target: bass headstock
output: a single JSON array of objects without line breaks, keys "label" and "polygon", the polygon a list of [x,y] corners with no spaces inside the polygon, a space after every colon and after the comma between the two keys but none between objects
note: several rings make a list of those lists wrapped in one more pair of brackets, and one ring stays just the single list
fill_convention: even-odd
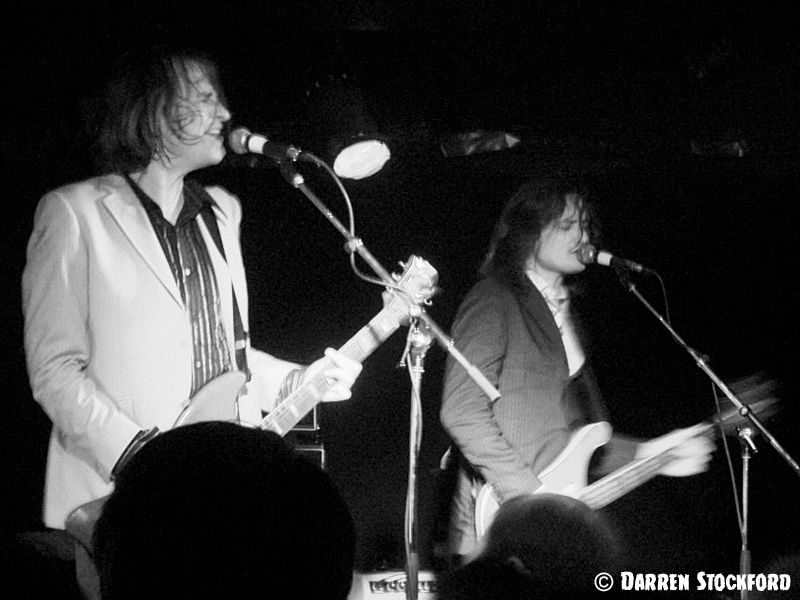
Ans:
[{"label": "bass headstock", "polygon": [[761,421],[767,420],[775,416],[780,410],[780,401],[778,395],[778,383],[771,379],[766,378],[764,374],[759,373],[738,380],[730,384],[729,387],[738,400],[743,404],[743,409],[739,409],[727,397],[721,400],[720,414],[714,418],[713,422],[721,427],[726,434],[733,433],[737,427],[741,427],[749,422],[747,414],[751,413]]}]

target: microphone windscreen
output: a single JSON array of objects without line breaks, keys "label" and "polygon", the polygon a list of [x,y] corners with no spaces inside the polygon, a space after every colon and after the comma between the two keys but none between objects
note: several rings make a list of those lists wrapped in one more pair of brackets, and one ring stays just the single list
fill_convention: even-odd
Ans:
[{"label": "microphone windscreen", "polygon": [[235,154],[244,154],[248,152],[247,141],[251,134],[251,133],[247,128],[239,127],[230,132],[228,139],[228,146]]},{"label": "microphone windscreen", "polygon": [[591,244],[582,244],[578,251],[578,258],[581,263],[585,265],[595,264],[597,257],[597,251],[595,247]]}]

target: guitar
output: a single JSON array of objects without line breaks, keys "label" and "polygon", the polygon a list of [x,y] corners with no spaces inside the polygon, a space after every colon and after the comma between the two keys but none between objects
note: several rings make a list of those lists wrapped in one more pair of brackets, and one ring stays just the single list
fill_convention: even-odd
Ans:
[{"label": "guitar", "polygon": [[[338,350],[346,356],[361,362],[406,321],[409,313],[409,304],[416,306],[427,303],[435,291],[438,275],[435,269],[422,258],[412,255],[406,263],[400,263],[404,268],[402,275],[394,275],[396,289],[390,289],[391,298],[380,312],[375,316]],[[194,395],[175,421],[174,427],[215,420],[237,421],[237,401],[246,381],[244,373],[237,371],[222,374],[209,382]],[[80,505],[68,515],[65,528],[76,542],[76,572],[84,598],[99,600],[99,580],[91,557],[94,529],[108,496]],[[327,385],[321,372],[291,393],[257,425],[261,429],[274,432],[282,436],[288,432],[318,404]]]},{"label": "guitar", "polygon": [[[244,373],[232,372],[219,376],[200,389],[176,420],[175,427],[209,420],[236,420],[235,399],[244,384]],[[367,357],[398,328],[408,315],[409,310],[407,300],[394,293],[387,305],[347,342],[338,350],[345,355],[360,362]],[[327,385],[324,376],[320,373],[290,394],[262,420],[258,427],[283,436],[290,430],[318,404]],[[397,279],[396,285],[409,295],[415,305],[427,302],[434,292],[438,274],[427,261],[412,255],[405,265],[404,273]]]},{"label": "guitar", "polygon": [[[656,476],[660,469],[676,458],[670,451],[683,440],[661,452],[648,457],[634,460],[617,470],[588,485],[588,470],[589,462],[595,450],[609,441],[612,435],[612,426],[606,422],[598,422],[584,426],[575,432],[564,449],[538,476],[546,492],[573,496],[594,509],[599,509],[613,502]],[[499,503],[490,484],[484,483],[479,490],[475,502],[475,523],[477,538],[481,539],[487,532],[499,508]],[[722,417],[699,425],[702,429],[698,434],[709,434],[714,432],[717,422],[727,429],[742,422],[744,418],[735,409],[725,413]],[[750,404],[750,409],[761,416],[777,402],[773,397]]]}]

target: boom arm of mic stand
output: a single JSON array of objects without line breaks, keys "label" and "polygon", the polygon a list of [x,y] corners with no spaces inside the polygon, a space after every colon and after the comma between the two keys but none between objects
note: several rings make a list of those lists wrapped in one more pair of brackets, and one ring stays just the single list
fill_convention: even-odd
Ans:
[{"label": "boom arm of mic stand", "polygon": [[[295,169],[293,163],[288,161],[281,164],[281,171],[285,179],[294,187],[300,190],[312,203],[347,240],[346,246],[351,252],[355,251],[388,286],[395,286],[394,281],[390,275],[364,245],[361,239],[353,236],[314,193],[305,184],[304,178]],[[421,307],[412,306],[408,307],[415,310],[414,316],[423,321],[434,335],[442,347],[449,353],[462,365],[473,380],[489,398],[492,403],[500,397],[500,393],[476,367],[470,364],[467,360],[455,347],[454,341],[433,321]]]},{"label": "boom arm of mic stand", "polygon": [[758,430],[762,433],[772,446],[787,463],[796,475],[800,477],[800,466],[789,454],[751,411],[749,407],[741,402],[730,389],[713,371],[708,365],[707,358],[702,355],[689,346],[674,329],[640,293],[626,275],[618,271],[622,283],[657,319],[668,331],[678,344],[686,350],[692,357],[697,365],[737,408],[741,415],[749,419]]}]

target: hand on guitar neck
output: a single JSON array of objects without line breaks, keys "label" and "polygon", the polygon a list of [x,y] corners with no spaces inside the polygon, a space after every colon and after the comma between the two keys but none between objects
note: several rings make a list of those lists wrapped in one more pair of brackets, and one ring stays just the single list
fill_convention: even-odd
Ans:
[{"label": "hand on guitar neck", "polygon": [[327,348],[323,357],[314,362],[305,369],[301,385],[311,380],[319,374],[323,376],[328,384],[321,397],[321,402],[330,402],[348,400],[352,395],[351,388],[362,369],[361,363],[332,348]]},{"label": "hand on guitar neck", "polygon": [[[636,453],[636,459],[642,459],[667,453],[672,458],[656,472],[660,475],[673,476],[689,476],[706,471],[715,449],[715,445],[712,438],[715,432],[711,422],[705,422],[689,427],[677,429],[664,435],[639,444]],[[741,401],[765,415],[776,408],[774,395],[778,384],[763,373],[756,373],[730,383],[730,387]],[[726,421],[733,419],[740,421],[737,411],[729,409],[727,414],[720,415],[722,425],[726,428]]]},{"label": "hand on guitar neck", "polygon": [[[327,385],[320,398],[320,402],[333,402],[346,400],[352,397],[351,388],[362,369],[362,364],[340,351],[327,347],[323,357],[314,362],[303,370],[302,378],[299,385],[304,385],[320,374],[325,378]],[[421,298],[428,299],[435,289],[435,283],[431,281],[423,284],[424,291]],[[382,294],[384,309],[390,306],[391,302],[396,302],[396,296],[385,290]],[[398,319],[400,323],[408,321],[408,317],[404,316]],[[413,260],[420,261],[412,256],[409,260],[409,264],[415,264]],[[417,286],[421,286],[418,281]]]},{"label": "hand on guitar neck", "polygon": [[643,459],[669,451],[673,459],[658,470],[658,474],[669,476],[689,476],[706,471],[716,446],[709,436],[710,425],[701,423],[690,427],[677,429],[664,435],[639,444],[636,451],[636,459]]}]

